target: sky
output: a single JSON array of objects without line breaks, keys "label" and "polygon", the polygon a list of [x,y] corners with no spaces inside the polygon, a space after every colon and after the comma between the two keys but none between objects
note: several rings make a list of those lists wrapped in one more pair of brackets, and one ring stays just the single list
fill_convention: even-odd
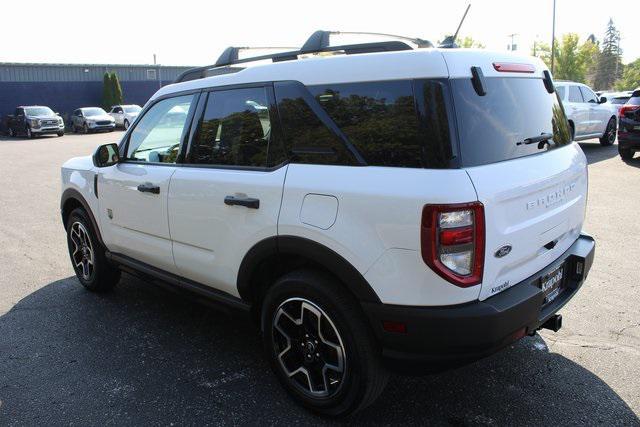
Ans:
[{"label": "sky", "polygon": [[[203,65],[213,63],[226,46],[300,46],[312,32],[318,29],[329,30],[381,32],[424,38],[436,41],[454,32],[467,4],[471,3],[471,8],[460,32],[461,36],[471,36],[493,50],[506,50],[513,33],[520,52],[528,54],[535,40],[550,43],[551,37],[553,0],[506,0],[386,1],[324,0],[315,2],[264,0],[260,1],[212,0],[149,1],[145,0],[111,1],[70,1],[30,0],[27,5],[17,1],[3,2],[1,15],[17,19],[0,19],[0,62],[131,64],[151,64],[156,53],[158,63],[166,65]],[[639,0],[557,0],[556,19],[556,36],[571,32],[579,33],[581,41],[593,33],[600,41],[603,37],[608,20],[612,18],[622,36],[623,62],[627,64],[640,56]],[[371,40],[344,36],[334,36],[331,44]]]}]

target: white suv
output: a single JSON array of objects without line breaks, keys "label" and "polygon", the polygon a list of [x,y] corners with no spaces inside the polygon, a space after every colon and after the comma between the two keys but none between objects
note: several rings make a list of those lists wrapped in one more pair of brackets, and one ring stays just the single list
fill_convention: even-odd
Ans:
[{"label": "white suv", "polygon": [[[573,297],[585,280],[594,256],[595,240],[582,233],[587,193],[587,161],[579,146],[572,142],[569,127],[548,71],[539,59],[464,49],[412,49],[400,42],[383,42],[360,45],[310,48],[269,56],[273,63],[243,67],[251,61],[224,54],[217,64],[187,72],[179,81],[156,92],[120,143],[100,146],[93,157],[71,159],[62,167],[62,212],[71,260],[79,280],[89,291],[107,291],[118,282],[121,270],[155,279],[250,313],[259,325],[268,357],[281,383],[300,404],[325,415],[344,415],[369,405],[385,387],[388,369],[449,366],[484,357],[541,328],[558,329],[562,323],[557,311]],[[298,55],[335,51],[344,55],[303,57]]]},{"label": "white suv", "polygon": [[607,97],[599,97],[587,86],[581,83],[562,81],[557,81],[555,85],[558,96],[563,103],[571,131],[572,139],[578,141],[594,138],[599,138],[601,146],[610,146],[615,142],[617,130],[617,108],[607,101]]}]

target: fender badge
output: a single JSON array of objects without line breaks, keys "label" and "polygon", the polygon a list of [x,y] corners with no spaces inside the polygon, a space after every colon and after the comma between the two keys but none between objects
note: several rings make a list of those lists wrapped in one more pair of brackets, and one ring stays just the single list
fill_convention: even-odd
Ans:
[{"label": "fender badge", "polygon": [[501,247],[494,253],[494,256],[497,258],[501,258],[507,255],[511,252],[512,246],[510,245],[505,245]]}]

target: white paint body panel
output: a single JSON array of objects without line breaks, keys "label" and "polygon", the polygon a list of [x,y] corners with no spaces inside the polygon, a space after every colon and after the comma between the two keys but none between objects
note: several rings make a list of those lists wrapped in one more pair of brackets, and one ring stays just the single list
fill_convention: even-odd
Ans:
[{"label": "white paint body panel", "polygon": [[[465,289],[449,284],[431,271],[421,259],[420,244],[420,228],[422,208],[427,203],[461,203],[478,200],[473,186],[464,170],[438,170],[380,167],[352,167],[291,164],[287,174],[278,228],[279,234],[306,238],[320,243],[338,253],[364,275],[377,264],[373,271],[385,271],[385,280],[377,279],[369,282],[383,302],[399,304],[416,305],[452,304],[477,299],[480,286]],[[304,200],[309,193],[335,196],[339,204],[338,214],[334,224],[326,230],[302,223],[299,212]],[[412,252],[411,259],[420,259],[419,263],[414,262],[409,271],[403,268],[390,271],[389,263],[406,261],[406,255],[398,261],[386,259],[383,255],[389,249],[402,249],[401,253]],[[389,257],[396,256],[394,251]],[[445,294],[439,294],[445,288]]]},{"label": "white paint body panel", "polygon": [[[480,296],[482,300],[531,276],[556,260],[578,237],[583,224],[587,193],[587,164],[585,156],[577,143],[543,153],[508,161],[466,169],[477,190],[479,199],[483,203],[485,212],[486,244],[483,282]],[[502,258],[497,258],[494,253],[503,245],[512,245],[512,251]],[[553,249],[548,250],[543,246],[552,241],[558,241]]]},{"label": "white paint body panel", "polygon": [[[287,166],[271,172],[187,167],[178,168],[172,179],[169,194],[169,222],[173,244],[173,252],[179,273],[184,277],[238,296],[236,281],[240,265],[246,253],[257,243],[264,239],[277,235],[277,224]],[[256,198],[260,200],[260,209],[252,209],[242,206],[229,206],[224,203],[225,196],[234,196]]]},{"label": "white paint body panel", "polygon": [[[98,169],[99,210],[93,214],[100,219],[101,233],[108,250],[126,255],[161,269],[174,273],[176,269],[173,257],[168,223],[167,200],[170,179],[177,167],[168,166],[129,163],[121,163],[114,166]],[[151,183],[160,187],[160,194],[144,193],[137,190],[139,184]],[[113,214],[111,219],[108,214],[109,208]]]}]

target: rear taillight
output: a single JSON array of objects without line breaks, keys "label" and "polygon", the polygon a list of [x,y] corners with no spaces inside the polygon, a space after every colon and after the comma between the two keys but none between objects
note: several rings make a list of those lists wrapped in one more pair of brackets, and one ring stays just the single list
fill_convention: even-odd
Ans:
[{"label": "rear taillight", "polygon": [[639,110],[640,109],[640,105],[625,105],[621,107],[619,111],[619,117],[621,118],[625,117],[625,113],[626,113]]},{"label": "rear taillight", "polygon": [[484,217],[484,209],[482,204],[478,202],[471,203],[444,205],[424,205],[422,213],[421,236],[421,251],[424,262],[439,275],[448,281],[460,287],[467,287],[479,284],[482,280],[484,257],[485,236]]}]

